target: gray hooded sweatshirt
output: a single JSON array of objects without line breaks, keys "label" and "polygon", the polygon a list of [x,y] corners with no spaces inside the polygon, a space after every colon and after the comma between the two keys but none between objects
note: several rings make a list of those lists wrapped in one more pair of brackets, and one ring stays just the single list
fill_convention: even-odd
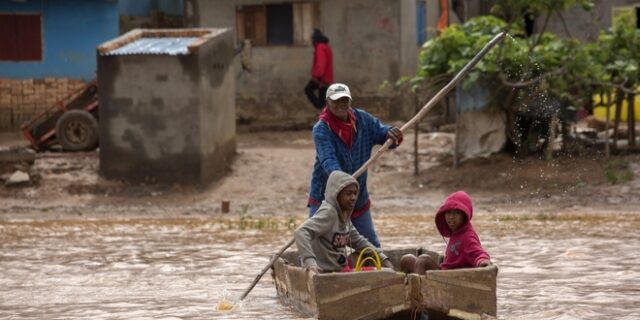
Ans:
[{"label": "gray hooded sweatshirt", "polygon": [[[341,171],[333,171],[328,178],[325,194],[325,199],[315,214],[304,222],[294,233],[295,240],[299,254],[303,262],[303,267],[318,266],[326,272],[339,271],[347,265],[347,245],[358,251],[367,247],[375,247],[356,231],[350,220],[351,212],[343,219],[340,214],[341,210],[338,201],[338,194],[349,185],[358,183],[352,176]],[[382,261],[387,258],[380,250],[376,249]]]}]

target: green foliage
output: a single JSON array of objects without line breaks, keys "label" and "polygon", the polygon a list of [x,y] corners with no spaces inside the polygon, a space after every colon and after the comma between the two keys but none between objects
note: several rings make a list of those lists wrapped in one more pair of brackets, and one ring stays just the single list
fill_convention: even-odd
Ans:
[{"label": "green foliage", "polygon": [[[506,29],[506,24],[504,21],[492,16],[482,16],[471,19],[463,25],[452,25],[445,29],[440,36],[425,43],[420,54],[420,68],[417,75],[423,78],[433,77],[440,74],[447,74],[452,75],[460,70],[471,59],[497,34]],[[490,52],[484,60],[479,63],[475,68],[480,72],[495,72],[499,69],[496,63],[496,52]]]},{"label": "green foliage", "polygon": [[594,8],[594,0],[498,0],[492,8],[491,13],[505,20],[510,24],[519,25],[521,28],[524,24],[524,17],[528,15],[531,19],[535,19],[541,15],[564,11],[575,6],[579,6],[584,10],[589,11]]},{"label": "green foliage", "polygon": [[608,181],[612,184],[622,183],[627,182],[633,180],[634,175],[630,168],[629,162],[625,160],[621,159],[614,159],[607,162],[605,168],[604,173]]},{"label": "green foliage", "polygon": [[531,58],[539,68],[535,76],[546,75],[542,83],[551,95],[558,97],[563,101],[567,101],[572,105],[585,105],[591,96],[591,86],[592,80],[601,77],[602,69],[593,59],[587,46],[576,40],[561,38],[555,35],[549,34],[545,34],[542,38],[540,45],[535,47],[532,51]]},{"label": "green foliage", "polygon": [[[561,38],[551,33],[542,33],[537,46],[530,48],[526,39],[509,37],[504,41],[499,49],[490,51],[468,76],[463,83],[465,88],[482,78],[503,79],[507,84],[534,80],[544,75],[537,87],[545,89],[550,88],[555,96],[571,101],[581,101],[573,93],[587,86],[586,79],[597,72],[597,67],[592,65],[588,50],[577,41]],[[420,68],[416,76],[426,79],[445,74],[451,77],[473,58],[482,47],[498,33],[506,29],[506,22],[498,18],[490,16],[482,16],[471,19],[463,25],[453,25],[445,29],[441,35],[425,44],[420,54]],[[520,28],[512,26],[511,30],[516,33],[520,33]]]},{"label": "green foliage", "polygon": [[[414,87],[418,85],[429,87],[441,86],[443,82],[450,79],[461,69],[498,33],[504,31],[510,35],[496,48],[490,51],[465,78],[463,85],[466,89],[479,81],[483,81],[483,85],[494,92],[509,92],[513,88],[520,89],[518,95],[528,97],[544,95],[561,102],[562,108],[573,110],[578,107],[589,107],[592,94],[610,85],[624,83],[625,88],[635,88],[640,82],[640,31],[627,16],[622,16],[614,28],[601,34],[597,43],[586,44],[545,32],[533,35],[531,40],[526,38],[523,31],[524,22],[522,18],[525,14],[534,19],[542,15],[548,16],[554,13],[560,13],[575,6],[580,6],[587,11],[594,7],[592,0],[498,0],[491,11],[497,16],[482,16],[471,19],[462,25],[450,25],[437,37],[425,43],[420,54],[420,65],[415,77],[410,81]],[[487,79],[498,79],[490,82],[491,87],[487,87]]]},{"label": "green foliage", "polygon": [[589,47],[590,53],[593,57],[595,62],[602,66],[603,70],[600,80],[618,83],[626,82],[625,87],[634,88],[640,81],[640,71],[639,67],[640,55],[640,29],[636,28],[632,20],[627,16],[622,16],[618,24],[606,32],[601,32],[597,43]]}]

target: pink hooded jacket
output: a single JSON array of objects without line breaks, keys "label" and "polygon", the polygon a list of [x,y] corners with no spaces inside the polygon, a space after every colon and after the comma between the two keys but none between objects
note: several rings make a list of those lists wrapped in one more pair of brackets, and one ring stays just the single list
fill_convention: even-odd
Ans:
[{"label": "pink hooded jacket", "polygon": [[[478,267],[481,262],[485,260],[490,260],[490,256],[482,247],[478,236],[471,223],[473,212],[472,201],[468,194],[463,191],[458,191],[448,196],[444,203],[437,212],[435,218],[435,222],[438,230],[442,236],[450,238],[446,246],[444,261],[440,266],[442,270],[450,269]],[[450,229],[445,220],[445,212],[454,209],[460,210],[466,214],[466,222],[459,230],[452,234]]]}]

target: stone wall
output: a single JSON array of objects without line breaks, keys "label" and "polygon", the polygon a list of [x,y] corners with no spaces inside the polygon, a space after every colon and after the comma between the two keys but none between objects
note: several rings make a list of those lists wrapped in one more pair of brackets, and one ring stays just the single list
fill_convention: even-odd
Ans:
[{"label": "stone wall", "polygon": [[55,78],[54,77],[41,79],[0,79],[0,130],[5,131],[9,131],[18,130],[22,124],[31,119],[36,115],[53,106],[62,99],[80,89],[85,85],[84,81],[78,79],[64,78]]}]

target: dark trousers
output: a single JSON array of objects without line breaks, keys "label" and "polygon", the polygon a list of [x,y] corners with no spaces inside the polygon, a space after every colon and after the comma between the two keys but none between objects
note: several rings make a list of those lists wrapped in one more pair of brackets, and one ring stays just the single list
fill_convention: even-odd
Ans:
[{"label": "dark trousers", "polygon": [[313,105],[316,109],[320,110],[324,107],[326,94],[328,87],[322,86],[318,84],[312,80],[310,80],[304,89],[305,93],[309,100]]}]

